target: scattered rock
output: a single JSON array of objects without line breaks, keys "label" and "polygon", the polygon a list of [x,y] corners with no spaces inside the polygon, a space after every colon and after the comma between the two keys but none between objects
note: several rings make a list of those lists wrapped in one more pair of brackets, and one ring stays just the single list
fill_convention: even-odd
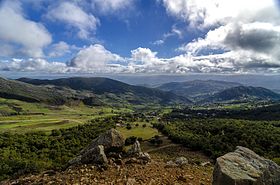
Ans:
[{"label": "scattered rock", "polygon": [[141,152],[140,154],[139,152],[139,157],[137,158],[141,160],[145,163],[147,163],[151,161],[151,158],[149,154],[147,153],[145,153]]},{"label": "scattered rock", "polygon": [[188,164],[188,160],[184,157],[179,157],[175,159],[175,163],[180,166],[182,166]]},{"label": "scattered rock", "polygon": [[211,162],[207,161],[208,162],[203,162],[200,164],[202,167],[206,167],[211,165]]},{"label": "scattered rock", "polygon": [[125,164],[140,164],[141,162],[141,161],[134,157],[133,158],[129,158],[129,159],[125,161]]},{"label": "scattered rock", "polygon": [[136,141],[128,151],[128,153],[127,151],[128,155],[133,155],[137,154],[142,153],[141,147],[139,142],[137,139]]},{"label": "scattered rock", "polygon": [[238,146],[236,150],[233,152],[228,153],[218,158],[217,159],[213,174],[213,185],[273,185],[280,184],[280,168],[277,164],[270,160],[261,157],[252,151],[247,148]]},{"label": "scattered rock", "polygon": [[127,185],[133,185],[137,183],[135,179],[133,178],[128,178],[126,184]]},{"label": "scattered rock", "polygon": [[177,165],[176,163],[172,161],[168,161],[165,166],[165,168],[171,168],[178,167],[178,163]]}]

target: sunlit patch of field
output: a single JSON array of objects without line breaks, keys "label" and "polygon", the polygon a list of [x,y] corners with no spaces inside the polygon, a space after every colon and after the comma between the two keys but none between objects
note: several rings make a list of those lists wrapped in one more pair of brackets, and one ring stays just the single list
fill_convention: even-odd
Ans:
[{"label": "sunlit patch of field", "polygon": [[131,110],[125,109],[115,110],[109,107],[90,107],[82,104],[75,106],[52,106],[44,104],[34,103],[28,103],[16,100],[9,100],[0,98],[0,113],[2,113],[2,116],[0,116],[0,132],[7,132],[5,131],[20,133],[24,133],[32,131],[44,131],[48,132],[55,129],[67,128],[87,123],[90,120],[97,118],[115,115],[122,112],[128,112]]},{"label": "sunlit patch of field", "polygon": [[[145,140],[149,139],[153,137],[158,134],[159,134],[157,130],[157,129],[154,128],[153,129],[151,124],[146,122],[135,122],[131,123],[132,128],[131,129],[127,129],[126,126],[118,127],[117,128],[123,135],[126,138],[133,136],[141,138]],[[145,126],[143,128],[143,125],[147,125]],[[138,124],[138,126],[135,125]]]}]

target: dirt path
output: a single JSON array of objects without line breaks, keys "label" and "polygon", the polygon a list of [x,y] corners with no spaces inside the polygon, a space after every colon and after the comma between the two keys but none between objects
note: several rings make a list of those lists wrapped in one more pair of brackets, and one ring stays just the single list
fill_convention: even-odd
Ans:
[{"label": "dirt path", "polygon": [[179,146],[179,144],[170,144],[163,146],[151,149],[150,149],[144,152],[151,153],[149,152],[154,152],[162,149],[169,148],[167,147]]}]

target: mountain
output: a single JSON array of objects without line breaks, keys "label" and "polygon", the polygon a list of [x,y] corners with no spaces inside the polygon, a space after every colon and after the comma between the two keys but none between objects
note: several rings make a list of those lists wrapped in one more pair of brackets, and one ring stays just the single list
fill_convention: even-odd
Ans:
[{"label": "mountain", "polygon": [[243,86],[239,86],[237,87],[233,87],[214,94],[214,95],[211,96],[203,100],[202,102],[222,102],[240,100],[247,100],[245,101],[252,100],[280,100],[280,94],[278,94],[268,89],[261,87]]},{"label": "mountain", "polygon": [[240,86],[241,84],[233,82],[220,81],[212,80],[205,80],[207,81],[201,80],[193,80],[195,81],[178,82],[174,82],[163,84],[157,87],[159,89],[165,91],[169,91],[175,94],[197,100],[198,99],[203,99],[213,94],[232,87]]},{"label": "mountain", "polygon": [[9,80],[2,78],[0,78],[0,96],[1,98],[12,99],[16,99],[29,102],[41,102],[53,104],[62,104],[66,102],[67,100],[67,96],[52,88],[45,87],[41,87],[21,82],[13,80]]},{"label": "mountain", "polygon": [[176,95],[171,92],[165,92],[158,89],[154,89],[145,87],[131,85],[118,81],[107,78],[97,77],[86,78],[84,77],[74,77],[70,78],[65,78],[50,80],[41,80],[37,79],[21,78],[17,80],[35,85],[52,85],[61,87],[65,87],[80,91],[87,91],[95,94],[100,96],[104,99],[114,99],[118,102],[122,101],[134,104],[151,103],[167,104],[180,103],[191,103],[190,99]]}]

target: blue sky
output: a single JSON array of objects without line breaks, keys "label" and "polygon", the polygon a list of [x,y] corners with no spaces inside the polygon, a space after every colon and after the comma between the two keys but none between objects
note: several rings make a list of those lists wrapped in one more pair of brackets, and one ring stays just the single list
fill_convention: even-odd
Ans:
[{"label": "blue sky", "polygon": [[280,74],[280,57],[279,53],[280,45],[280,15],[278,1],[272,0],[239,0],[228,2],[220,0],[109,0],[0,0],[0,71],[49,73],[105,73],[132,74],[136,73],[153,74],[225,73],[266,73]]}]

